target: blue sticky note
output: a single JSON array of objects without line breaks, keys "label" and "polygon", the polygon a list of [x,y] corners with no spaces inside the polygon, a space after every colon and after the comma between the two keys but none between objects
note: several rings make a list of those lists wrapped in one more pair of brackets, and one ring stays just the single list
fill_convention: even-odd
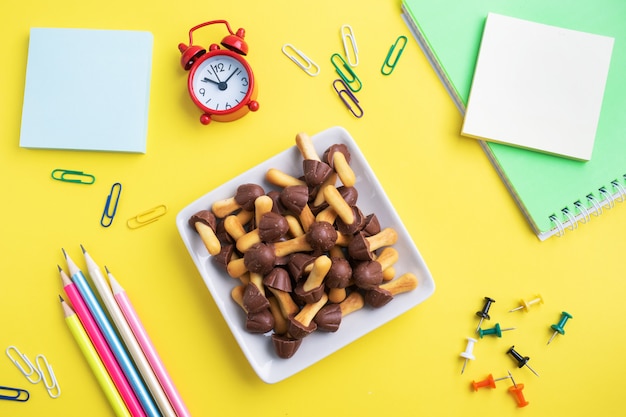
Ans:
[{"label": "blue sticky note", "polygon": [[151,32],[137,31],[50,28],[31,28],[30,36],[20,139],[20,147],[35,148],[145,153],[146,145],[153,39]]}]

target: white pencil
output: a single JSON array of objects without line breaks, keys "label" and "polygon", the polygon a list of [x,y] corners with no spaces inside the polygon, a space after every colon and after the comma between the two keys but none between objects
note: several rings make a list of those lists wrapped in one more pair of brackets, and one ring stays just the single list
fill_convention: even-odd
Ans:
[{"label": "white pencil", "polygon": [[176,417],[176,414],[140,346],[123,314],[114,298],[111,288],[102,273],[99,267],[87,252],[81,244],[89,274],[99,293],[124,342],[147,386],[164,417]]}]

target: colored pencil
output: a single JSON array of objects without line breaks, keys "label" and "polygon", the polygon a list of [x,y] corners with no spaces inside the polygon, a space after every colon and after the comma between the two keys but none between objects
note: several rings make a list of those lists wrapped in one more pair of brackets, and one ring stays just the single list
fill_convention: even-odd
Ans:
[{"label": "colored pencil", "polygon": [[84,357],[87,361],[92,371],[115,413],[116,417],[132,417],[128,410],[114,383],[87,334],[74,310],[59,296],[64,313],[66,323]]},{"label": "colored pencil", "polygon": [[123,314],[116,302],[110,287],[106,279],[103,275],[99,267],[94,261],[85,248],[81,246],[86,263],[88,272],[107,310],[137,367],[154,399],[162,413],[166,417],[177,417],[165,393],[148,361]]},{"label": "colored pencil", "polygon": [[64,290],[76,314],[99,356],[125,403],[128,410],[133,417],[147,417],[141,405],[102,333],[90,312],[78,289],[59,265],[58,267],[62,281]]},{"label": "colored pencil", "polygon": [[117,303],[125,317],[160,383],[164,390],[178,417],[190,417],[190,414],[154,346],[126,292],[111,273],[105,265],[105,268],[114,297]]},{"label": "colored pencil", "polygon": [[115,356],[118,361],[142,406],[146,414],[150,417],[161,417],[160,413],[136,368],[117,333],[88,283],[84,275],[67,253],[63,250],[65,256],[72,281],[76,284],[83,299],[86,303]]}]

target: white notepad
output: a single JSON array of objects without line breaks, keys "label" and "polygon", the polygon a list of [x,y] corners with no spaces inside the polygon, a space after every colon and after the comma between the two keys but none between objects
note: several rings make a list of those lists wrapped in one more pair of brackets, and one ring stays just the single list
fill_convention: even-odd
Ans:
[{"label": "white notepad", "polygon": [[484,140],[502,143],[580,160],[591,159],[610,61],[614,38],[556,27],[505,16],[490,12],[486,21],[462,129],[463,135]]},{"label": "white notepad", "polygon": [[150,32],[136,31],[45,28],[31,28],[30,36],[20,139],[20,146],[30,148],[85,150],[146,153],[148,111],[152,58],[153,36]]}]

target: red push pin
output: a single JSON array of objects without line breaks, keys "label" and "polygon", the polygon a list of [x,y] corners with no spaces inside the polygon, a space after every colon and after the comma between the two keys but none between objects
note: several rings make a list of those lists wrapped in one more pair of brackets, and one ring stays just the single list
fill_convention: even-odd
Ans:
[{"label": "red push pin", "polygon": [[496,386],[495,382],[498,381],[511,378],[510,377],[510,373],[509,372],[509,376],[507,376],[495,379],[493,378],[492,374],[489,374],[484,380],[478,381],[472,381],[472,384],[474,391],[478,391],[479,388],[483,388],[487,387],[492,388],[496,388]]},{"label": "red push pin", "polygon": [[509,376],[512,380],[513,386],[509,387],[508,391],[512,393],[517,403],[518,407],[524,407],[528,405],[529,403],[525,398],[523,394],[524,385],[522,384],[516,384],[509,370]]}]

